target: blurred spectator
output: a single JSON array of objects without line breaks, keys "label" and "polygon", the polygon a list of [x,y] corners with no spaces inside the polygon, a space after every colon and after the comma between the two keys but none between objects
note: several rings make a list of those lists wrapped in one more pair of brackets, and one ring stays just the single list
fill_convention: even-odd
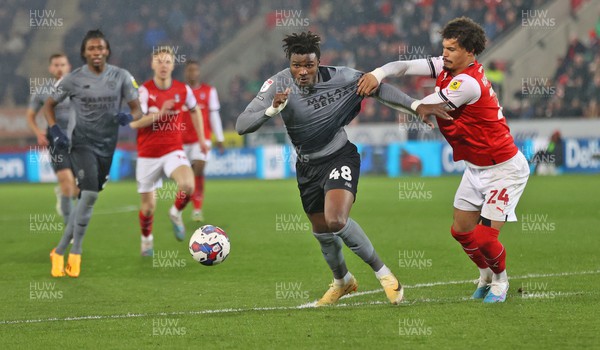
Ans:
[{"label": "blurred spectator", "polygon": [[492,61],[485,71],[486,77],[490,81],[492,85],[494,90],[498,96],[500,100],[502,96],[502,88],[505,76],[503,70],[499,69],[498,62]]}]

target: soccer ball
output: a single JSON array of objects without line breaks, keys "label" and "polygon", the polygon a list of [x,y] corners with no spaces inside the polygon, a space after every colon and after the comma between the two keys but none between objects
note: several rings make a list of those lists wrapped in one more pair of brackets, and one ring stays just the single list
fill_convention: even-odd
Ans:
[{"label": "soccer ball", "polygon": [[222,263],[227,257],[230,251],[230,242],[228,237],[224,230],[216,226],[210,225],[204,225],[194,232],[190,239],[189,246],[189,250],[194,260],[204,265],[211,266]]}]

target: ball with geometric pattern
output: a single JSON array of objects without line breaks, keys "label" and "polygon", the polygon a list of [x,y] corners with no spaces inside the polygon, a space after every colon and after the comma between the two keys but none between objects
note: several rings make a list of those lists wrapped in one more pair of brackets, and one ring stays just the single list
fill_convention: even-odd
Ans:
[{"label": "ball with geometric pattern", "polygon": [[206,266],[213,266],[221,263],[228,257],[230,250],[230,242],[228,237],[224,230],[216,226],[210,225],[204,225],[194,232],[190,239],[189,246],[189,250],[194,260]]}]

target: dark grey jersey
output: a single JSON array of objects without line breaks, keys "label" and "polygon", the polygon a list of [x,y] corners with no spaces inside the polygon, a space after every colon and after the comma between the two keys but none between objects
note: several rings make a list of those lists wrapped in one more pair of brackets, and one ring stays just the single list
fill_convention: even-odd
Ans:
[{"label": "dark grey jersey", "polygon": [[103,72],[99,75],[90,71],[87,64],[75,70],[61,81],[52,97],[55,101],[60,102],[69,96],[77,117],[71,141],[72,147],[87,147],[92,149],[96,155],[111,158],[117,143],[119,125],[114,116],[120,112],[122,101],[129,102],[138,99],[137,84],[129,72],[123,69],[107,64]]},{"label": "dark grey jersey", "polygon": [[[298,153],[309,158],[319,158],[333,153],[342,147],[347,142],[347,136],[344,130],[344,126],[351,122],[359,112],[363,97],[356,94],[358,81],[363,73],[347,67],[319,66],[319,82],[310,88],[306,87],[301,88],[296,85],[289,69],[283,70],[265,82],[257,96],[238,118],[236,125],[238,133],[243,134],[255,131],[270,118],[264,113],[272,104],[275,94],[284,92],[287,88],[291,89],[286,107],[280,113],[283,119],[289,136]],[[377,91],[378,99],[383,100],[381,90],[385,92],[387,102],[409,106],[415,100],[384,83],[381,88]]]},{"label": "dark grey jersey", "polygon": [[[70,100],[70,98],[66,98],[56,106],[55,109],[56,124],[60,127],[63,132],[68,133],[72,130],[75,116]],[[62,79],[54,83],[49,82],[41,86],[35,87],[34,93],[30,97],[28,107],[37,114],[44,104],[46,100],[56,92],[58,85]]]}]

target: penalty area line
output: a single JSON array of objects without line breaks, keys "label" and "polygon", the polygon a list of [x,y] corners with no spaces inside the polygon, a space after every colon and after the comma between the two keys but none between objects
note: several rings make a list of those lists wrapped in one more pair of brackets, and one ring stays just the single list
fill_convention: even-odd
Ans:
[{"label": "penalty area line", "polygon": [[[315,308],[317,302],[315,301],[296,306],[266,307],[240,308],[231,308],[207,310],[168,312],[148,313],[132,313],[113,315],[95,315],[64,317],[16,320],[0,320],[0,325],[27,324],[96,320],[124,319],[154,317],[200,315],[250,312],[261,311],[276,311],[297,310],[309,308]],[[593,271],[568,272],[544,274],[531,274],[509,277],[511,280],[531,278],[558,277],[596,274],[600,274],[600,270]],[[465,297],[459,298],[426,298],[409,300],[405,300],[399,305],[408,305],[424,303],[458,302],[469,301],[472,299]],[[463,280],[459,281],[454,281],[423,283],[403,286],[408,289],[424,288],[436,286],[461,284],[472,283],[474,280]],[[386,305],[390,303],[382,301],[368,301],[366,302],[349,302],[337,304],[333,307],[343,308],[370,305]],[[344,296],[339,300],[346,299],[358,296],[377,293],[382,291],[382,288],[377,290],[359,292]],[[565,297],[586,294],[583,292],[561,292],[555,295],[561,297]]]}]

